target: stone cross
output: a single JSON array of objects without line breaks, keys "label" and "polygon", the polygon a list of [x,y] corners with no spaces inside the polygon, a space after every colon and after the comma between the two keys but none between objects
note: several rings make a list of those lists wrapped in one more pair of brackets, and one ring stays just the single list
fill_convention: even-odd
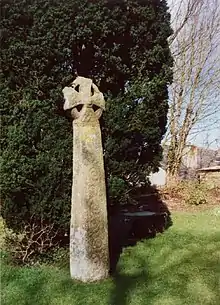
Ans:
[{"label": "stone cross", "polygon": [[64,106],[64,110],[70,110],[73,121],[73,176],[72,187],[71,210],[70,239],[70,269],[71,277],[85,282],[94,281],[107,278],[109,270],[108,228],[107,220],[106,191],[103,158],[103,153],[99,120],[105,107],[105,103],[103,95],[90,79],[82,77],[77,77],[73,82],[71,87],[64,87],[63,92],[65,101]]}]

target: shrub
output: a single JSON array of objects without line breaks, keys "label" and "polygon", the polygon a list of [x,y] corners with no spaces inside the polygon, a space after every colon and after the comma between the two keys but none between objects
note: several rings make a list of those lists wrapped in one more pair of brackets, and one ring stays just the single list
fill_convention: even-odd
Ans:
[{"label": "shrub", "polygon": [[208,202],[210,198],[211,195],[210,190],[208,186],[205,182],[200,182],[195,180],[193,181],[180,181],[175,184],[177,185],[168,186],[170,187],[165,187],[162,192],[162,196],[164,196],[166,200],[167,199],[176,199],[181,201],[187,204],[196,205],[204,204]]},{"label": "shrub", "polygon": [[51,257],[51,261],[56,264],[56,266],[62,267],[62,268],[66,267],[69,268],[69,248],[65,247],[57,247],[53,252]]},{"label": "shrub", "polygon": [[25,223],[22,232],[20,233],[13,232],[13,230],[9,229],[5,226],[5,248],[10,255],[14,262],[25,264],[32,264],[47,257],[51,252],[55,250],[58,244],[57,238],[58,234],[58,230],[54,230],[54,226],[51,224],[47,224],[42,221],[39,223],[32,219],[31,223]]},{"label": "shrub", "polygon": [[4,219],[1,217],[0,218],[0,248],[2,251],[5,247],[5,237],[6,233],[5,235],[6,231],[5,233],[6,229],[4,228],[6,228]]},{"label": "shrub", "polygon": [[208,200],[209,195],[208,192],[208,188],[206,184],[204,183],[200,183],[196,181],[197,182],[192,182],[188,183],[184,190],[184,199],[187,204],[195,205],[206,204]]}]

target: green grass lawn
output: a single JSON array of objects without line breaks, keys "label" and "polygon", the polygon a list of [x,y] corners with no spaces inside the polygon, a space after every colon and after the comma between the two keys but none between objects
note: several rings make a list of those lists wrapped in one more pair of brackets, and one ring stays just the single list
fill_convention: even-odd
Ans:
[{"label": "green grass lawn", "polygon": [[120,258],[115,276],[100,283],[84,284],[76,282],[70,279],[67,267],[52,266],[26,267],[15,267],[5,263],[3,258],[1,269],[2,283],[2,305],[98,305],[182,305],[186,304],[193,305],[220,305],[220,214],[209,211],[192,214],[180,212],[172,214],[173,224],[166,232],[153,239],[143,241],[132,247],[126,248]]}]

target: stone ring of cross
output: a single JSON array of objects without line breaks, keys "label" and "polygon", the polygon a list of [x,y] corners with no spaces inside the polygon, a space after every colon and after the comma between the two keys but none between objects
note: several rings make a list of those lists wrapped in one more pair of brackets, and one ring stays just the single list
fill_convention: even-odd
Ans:
[{"label": "stone ring of cross", "polygon": [[105,110],[105,103],[103,94],[99,90],[97,86],[93,83],[91,79],[86,78],[78,76],[73,82],[70,87],[64,87],[63,92],[65,101],[64,106],[64,110],[71,110],[72,117],[75,119],[85,116],[86,113],[88,117],[88,109],[92,109],[95,113],[98,120],[102,114],[103,110]]}]

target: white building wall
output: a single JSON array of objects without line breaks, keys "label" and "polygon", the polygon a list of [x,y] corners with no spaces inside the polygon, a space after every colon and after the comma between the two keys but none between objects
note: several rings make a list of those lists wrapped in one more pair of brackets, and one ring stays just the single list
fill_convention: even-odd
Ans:
[{"label": "white building wall", "polygon": [[159,171],[156,173],[154,173],[150,174],[149,179],[152,185],[159,186],[164,186],[166,183],[166,171],[164,169],[160,168],[159,167]]}]

